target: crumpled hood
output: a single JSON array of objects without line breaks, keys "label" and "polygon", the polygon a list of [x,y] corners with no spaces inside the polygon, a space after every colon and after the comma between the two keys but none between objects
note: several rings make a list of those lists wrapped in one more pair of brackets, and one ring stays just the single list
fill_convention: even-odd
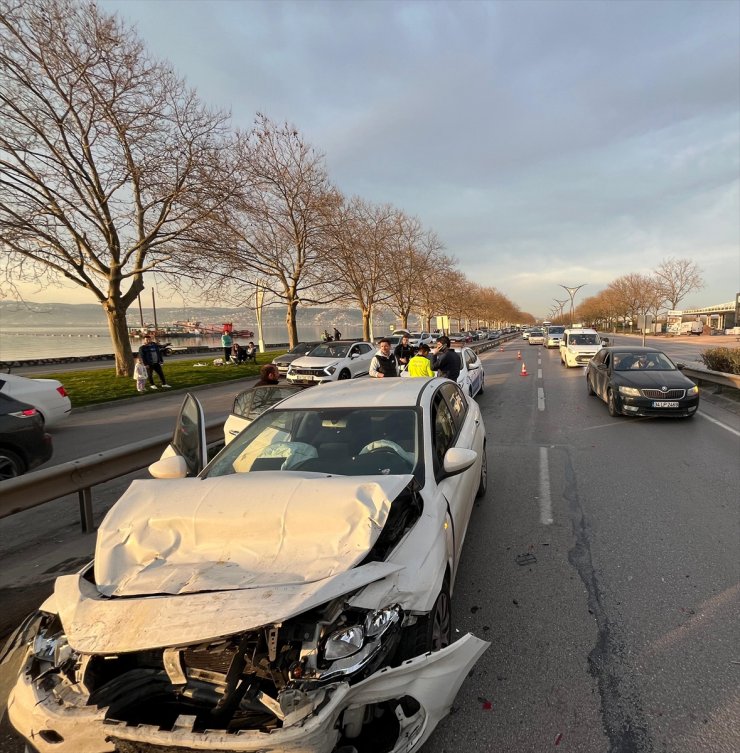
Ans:
[{"label": "crumpled hood", "polygon": [[95,558],[95,581],[99,592],[105,596],[131,596],[190,593],[291,585],[320,581],[352,568],[368,554],[386,522],[391,503],[411,480],[413,476],[353,477],[277,472],[237,474],[204,479],[136,480],[106,516],[98,531]]}]

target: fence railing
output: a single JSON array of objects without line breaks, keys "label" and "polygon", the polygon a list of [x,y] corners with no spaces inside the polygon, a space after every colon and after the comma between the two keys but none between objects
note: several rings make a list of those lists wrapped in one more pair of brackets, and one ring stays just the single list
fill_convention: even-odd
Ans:
[{"label": "fence railing", "polygon": [[[0,519],[77,492],[79,499],[81,524],[83,532],[94,531],[92,489],[96,486],[142,469],[159,459],[164,449],[171,441],[173,435],[167,434],[130,444],[30,473],[16,478],[3,481],[0,499]],[[206,426],[206,442],[211,444],[223,439],[223,420],[209,422]]]}]

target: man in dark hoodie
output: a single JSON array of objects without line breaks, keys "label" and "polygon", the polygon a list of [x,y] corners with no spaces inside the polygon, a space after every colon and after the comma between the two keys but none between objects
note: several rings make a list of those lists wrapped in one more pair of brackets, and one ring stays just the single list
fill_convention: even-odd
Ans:
[{"label": "man in dark hoodie", "polygon": [[446,336],[442,335],[437,340],[436,346],[432,353],[432,368],[438,372],[438,376],[446,377],[456,382],[460,372],[460,355],[450,348],[450,339]]}]

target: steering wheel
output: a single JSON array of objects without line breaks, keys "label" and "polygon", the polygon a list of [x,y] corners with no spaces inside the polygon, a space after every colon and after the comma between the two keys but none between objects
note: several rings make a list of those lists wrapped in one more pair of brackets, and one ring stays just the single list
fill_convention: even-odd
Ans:
[{"label": "steering wheel", "polygon": [[393,452],[406,460],[407,453],[396,443],[391,440],[385,439],[376,440],[363,447],[359,454],[376,454],[382,452]]}]

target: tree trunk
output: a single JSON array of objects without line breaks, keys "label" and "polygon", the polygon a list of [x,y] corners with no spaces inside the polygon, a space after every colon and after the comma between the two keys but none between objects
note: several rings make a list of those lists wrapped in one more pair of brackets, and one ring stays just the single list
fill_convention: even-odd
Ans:
[{"label": "tree trunk", "polygon": [[298,344],[297,327],[297,320],[296,315],[297,311],[298,301],[293,299],[289,299],[287,304],[286,319],[286,323],[289,339],[289,348],[292,349]]},{"label": "tree trunk", "polygon": [[126,310],[120,303],[117,305],[107,301],[102,305],[107,319],[109,333],[113,343],[116,368],[116,376],[131,377],[133,373],[133,357],[126,319]]},{"label": "tree trunk", "polygon": [[366,342],[370,342],[371,335],[370,330],[370,321],[372,312],[370,308],[362,308],[362,323],[363,333],[362,337]]}]

